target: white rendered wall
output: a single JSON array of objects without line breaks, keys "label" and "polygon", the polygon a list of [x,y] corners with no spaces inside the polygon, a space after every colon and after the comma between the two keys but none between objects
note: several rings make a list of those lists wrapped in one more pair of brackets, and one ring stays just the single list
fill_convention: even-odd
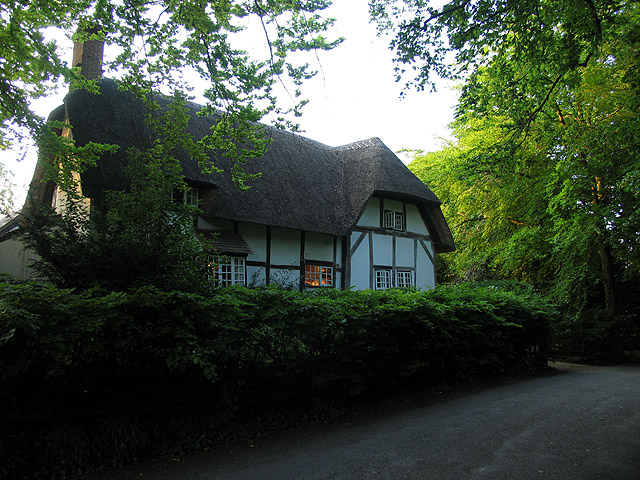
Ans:
[{"label": "white rendered wall", "polygon": [[267,227],[263,225],[244,223],[239,223],[238,227],[238,231],[249,247],[252,253],[248,256],[247,260],[265,261],[267,255],[266,250],[267,252]]},{"label": "white rendered wall", "polygon": [[304,256],[305,260],[331,262],[333,261],[334,243],[334,237],[331,235],[322,234],[311,232],[307,232],[305,235],[305,247]]},{"label": "white rendered wall", "polygon": [[395,265],[398,267],[413,268],[416,268],[415,261],[415,246],[416,240],[409,238],[396,237]]},{"label": "white rendered wall", "polygon": [[252,252],[247,257],[247,286],[260,286],[266,284],[266,268],[262,266],[249,265],[252,261],[259,262],[265,262],[267,249],[267,227],[264,225],[245,223],[238,223],[238,232],[243,238]]},{"label": "white rendered wall", "polygon": [[301,232],[295,230],[276,227],[272,227],[271,232],[271,265],[293,266],[300,265],[300,239]]},{"label": "white rendered wall", "polygon": [[427,254],[421,243],[418,241],[417,248],[417,257],[416,280],[416,285],[423,289],[430,288],[434,288],[436,284],[436,280],[435,267],[431,259],[435,258],[431,242],[424,242],[431,255],[431,258]]},{"label": "white rendered wall", "polygon": [[384,205],[384,210],[391,210],[399,212],[403,212],[403,202],[401,202],[397,200],[387,199],[383,199]]},{"label": "white rendered wall", "polygon": [[408,204],[406,206],[406,223],[407,231],[410,232],[425,235],[429,235],[428,230],[416,205]]},{"label": "white rendered wall", "polygon": [[376,197],[372,197],[369,201],[363,213],[357,223],[357,226],[370,227],[380,227],[380,199]]},{"label": "white rendered wall", "polygon": [[29,279],[31,274],[28,265],[31,260],[37,258],[35,254],[28,250],[24,249],[24,244],[14,237],[6,240],[0,243],[0,271],[4,273],[8,273],[17,277],[25,280]]},{"label": "white rendered wall", "polygon": [[[247,257],[247,285],[252,286],[263,285],[267,283],[266,272],[270,272],[269,283],[296,287],[300,285],[300,259],[302,239],[302,232],[297,230],[278,227],[269,228],[265,225],[239,222],[217,219],[206,220],[198,218],[198,227],[203,230],[221,230],[234,231],[237,227],[237,233],[241,235],[251,251]],[[335,259],[334,280],[334,286],[341,287],[342,275],[339,271],[342,267],[342,239],[338,237],[334,239],[333,235],[310,232],[305,232],[304,241],[304,261],[310,263],[318,262],[322,265],[333,265]]]},{"label": "white rendered wall", "polygon": [[373,264],[377,266],[387,266],[391,267],[393,263],[394,252],[393,249],[393,237],[390,235],[374,234],[373,235]]},{"label": "white rendered wall", "polygon": [[[369,234],[365,234],[366,236],[355,251],[352,253],[350,267],[350,284],[346,287],[353,287],[356,289],[365,289],[370,288],[370,266],[369,243]],[[360,236],[360,232],[353,232],[350,237],[350,248],[352,249]]]}]

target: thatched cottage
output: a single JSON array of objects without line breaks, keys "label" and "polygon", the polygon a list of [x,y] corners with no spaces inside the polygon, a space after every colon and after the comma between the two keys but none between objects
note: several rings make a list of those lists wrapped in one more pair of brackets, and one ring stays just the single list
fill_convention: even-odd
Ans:
[{"label": "thatched cottage", "polygon": [[[250,161],[245,167],[248,173],[262,173],[261,177],[250,182],[251,189],[240,191],[231,180],[229,160],[216,156],[213,162],[225,172],[203,175],[197,163],[184,152],[179,156],[190,191],[184,200],[198,201],[202,212],[197,219],[198,230],[215,234],[216,248],[222,256],[216,263],[216,273],[221,283],[251,285],[277,282],[297,285],[300,289],[324,286],[337,288],[376,289],[411,286],[429,288],[435,285],[436,253],[454,250],[451,233],[441,212],[439,199],[377,137],[338,147],[331,147],[286,131],[265,127],[272,141],[265,156]],[[104,190],[122,189],[127,185],[124,168],[126,147],[150,145],[150,132],[144,121],[146,107],[129,93],[118,91],[114,80],[100,79],[100,96],[77,90],[67,95],[62,106],[52,112],[50,119],[69,122],[77,146],[95,142],[121,145],[117,153],[104,155],[96,166],[81,174],[82,194],[90,200],[98,198]],[[25,275],[25,252],[19,253],[9,225],[0,239],[0,261],[6,271]],[[42,171],[37,167],[28,201],[37,204],[56,202],[56,186],[41,184]],[[206,134],[217,118],[195,116],[198,106],[191,103],[188,129],[195,138]]]}]

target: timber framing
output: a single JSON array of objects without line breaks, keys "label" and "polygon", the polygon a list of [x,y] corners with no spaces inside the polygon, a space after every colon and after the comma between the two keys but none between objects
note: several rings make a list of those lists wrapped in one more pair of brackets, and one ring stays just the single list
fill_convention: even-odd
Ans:
[{"label": "timber framing", "polygon": [[[263,125],[263,132],[271,141],[265,154],[246,163],[243,168],[252,180],[247,181],[248,191],[237,189],[232,177],[234,162],[216,150],[209,153],[211,163],[221,169],[221,173],[203,173],[196,159],[183,149],[173,152],[180,163],[187,185],[197,190],[200,212],[196,220],[196,229],[219,239],[220,253],[229,257],[233,265],[245,265],[244,283],[257,285],[283,282],[300,290],[311,288],[376,288],[376,270],[388,270],[389,286],[406,286],[411,273],[411,284],[425,289],[435,285],[435,255],[454,249],[453,238],[440,209],[440,202],[430,189],[420,181],[379,138],[370,138],[334,148],[296,134]],[[100,95],[78,90],[67,95],[62,106],[54,110],[53,115],[69,123],[75,145],[81,147],[93,142],[119,146],[117,151],[104,154],[97,163],[80,174],[82,193],[90,204],[99,203],[107,191],[126,190],[129,186],[126,173],[129,160],[127,154],[132,148],[145,149],[154,145],[155,135],[146,122],[147,115],[161,115],[169,106],[169,99],[160,99],[160,111],[151,113],[144,103],[129,93],[119,90],[115,81],[103,78],[98,80]],[[188,132],[196,141],[209,133],[221,115],[199,116],[200,105],[188,103]],[[51,205],[51,197],[42,188],[43,169],[36,169],[28,202]]]}]

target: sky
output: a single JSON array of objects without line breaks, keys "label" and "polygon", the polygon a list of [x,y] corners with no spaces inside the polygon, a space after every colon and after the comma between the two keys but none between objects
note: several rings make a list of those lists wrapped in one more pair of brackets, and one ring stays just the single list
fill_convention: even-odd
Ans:
[{"label": "sky", "polygon": [[[434,151],[440,148],[443,139],[452,138],[448,126],[453,119],[453,112],[457,97],[451,84],[442,83],[437,92],[409,91],[400,99],[403,84],[395,82],[393,54],[388,48],[389,38],[377,36],[376,25],[369,23],[368,0],[335,0],[326,15],[337,20],[328,37],[345,37],[345,41],[333,51],[317,53],[317,58],[310,63],[319,70],[317,76],[303,85],[303,94],[311,101],[303,110],[303,115],[299,121],[304,136],[328,145],[337,146],[378,136],[391,150],[398,152],[403,149]],[[21,155],[14,151],[0,152],[0,160],[14,175],[14,195],[16,208],[21,206],[36,163],[36,151],[32,146],[22,161],[17,160]],[[32,106],[40,115],[45,116],[62,102],[64,90],[57,95],[36,101]],[[407,155],[400,155],[407,162]]]}]

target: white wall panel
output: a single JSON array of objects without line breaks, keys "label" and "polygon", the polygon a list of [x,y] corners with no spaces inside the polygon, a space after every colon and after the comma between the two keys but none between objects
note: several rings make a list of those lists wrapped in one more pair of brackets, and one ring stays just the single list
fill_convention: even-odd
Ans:
[{"label": "white wall panel", "polygon": [[271,268],[271,274],[270,283],[276,285],[288,288],[289,287],[298,288],[300,284],[300,275],[299,270],[279,269]]},{"label": "white wall panel", "polygon": [[[370,286],[370,263],[369,244],[368,237],[365,237],[357,249],[353,254],[351,258],[350,283],[347,287],[354,287],[359,290],[369,288]],[[351,242],[352,247],[360,236],[360,232],[354,232],[351,236]]]},{"label": "white wall panel", "polygon": [[373,261],[374,265],[386,265],[391,266],[393,261],[393,238],[389,235],[373,234]]},{"label": "white wall panel", "polygon": [[380,198],[372,197],[369,201],[362,215],[356,224],[359,226],[376,227],[380,227]]},{"label": "white wall panel", "polygon": [[403,211],[403,202],[391,199],[384,198],[384,210],[390,210],[402,213]]},{"label": "white wall panel", "polygon": [[24,244],[16,238],[12,237],[0,243],[0,271],[6,273],[12,274],[21,279],[29,279],[31,274],[30,270],[28,266],[31,260],[40,258],[30,250],[24,248]]},{"label": "white wall panel", "polygon": [[[435,271],[434,266],[431,260],[420,243],[418,243],[417,258],[418,266],[416,272],[416,286],[417,286],[423,289],[435,287]],[[431,242],[423,242],[429,247],[430,247]]]},{"label": "white wall panel", "polygon": [[416,233],[426,235],[430,234],[429,233],[422,217],[416,205],[407,204],[406,209],[406,223],[408,232]]},{"label": "white wall panel", "polygon": [[266,269],[263,267],[247,266],[247,286],[252,287],[264,286],[266,283]]},{"label": "white wall panel", "polygon": [[415,259],[414,258],[414,252],[415,250],[414,245],[415,243],[413,239],[398,237],[396,240],[396,263],[395,261],[397,267],[408,267],[413,268]]},{"label": "white wall panel", "polygon": [[305,235],[305,247],[304,258],[311,260],[332,262],[333,260],[334,245],[333,236],[311,232],[307,232]]},{"label": "white wall panel", "polygon": [[238,228],[238,232],[243,238],[251,250],[253,252],[248,256],[248,260],[265,261],[267,256],[266,253],[266,235],[267,227],[263,225],[244,223],[239,223]]},{"label": "white wall panel", "polygon": [[289,266],[300,265],[300,232],[296,230],[272,227],[271,247],[271,265],[285,265]]}]

